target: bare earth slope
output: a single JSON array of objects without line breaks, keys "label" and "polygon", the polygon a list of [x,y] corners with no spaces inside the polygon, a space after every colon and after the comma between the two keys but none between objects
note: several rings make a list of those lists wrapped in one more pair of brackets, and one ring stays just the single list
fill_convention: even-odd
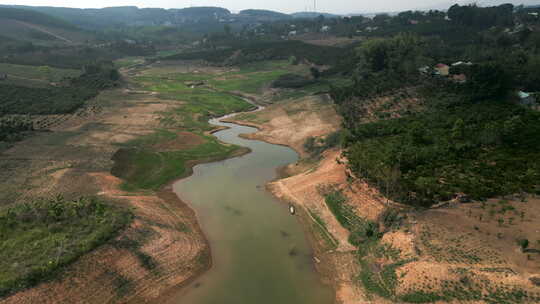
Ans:
[{"label": "bare earth slope", "polygon": [[[289,174],[297,174],[271,183],[267,186],[273,194],[284,201],[294,204],[301,209],[302,220],[311,231],[311,236],[316,254],[317,268],[330,283],[335,287],[337,299],[340,303],[367,303],[363,292],[354,282],[359,267],[355,258],[355,247],[348,243],[349,232],[339,224],[326,205],[324,199],[319,190],[320,186],[331,184],[346,184],[347,179],[345,166],[336,161],[340,156],[340,151],[327,151],[320,163],[302,162],[290,165],[285,171]],[[250,138],[262,140],[276,144],[288,145],[305,157],[309,154],[304,150],[303,145],[307,138],[313,136],[324,136],[339,129],[341,120],[326,96],[311,96],[303,99],[283,102],[272,105],[255,115],[240,115],[235,117],[235,123],[242,123],[259,127],[261,131],[249,135]],[[325,228],[319,227],[314,218],[319,217],[325,224]]]},{"label": "bare earth slope", "polygon": [[[539,199],[531,196],[523,202],[517,199],[493,199],[485,203],[478,202],[463,204],[456,201],[438,208],[420,212],[387,200],[378,192],[361,181],[350,177],[340,151],[325,151],[319,163],[305,159],[288,167],[284,178],[270,183],[268,187],[272,193],[284,201],[296,205],[301,219],[310,230],[316,253],[317,268],[336,289],[337,303],[404,303],[404,297],[413,301],[445,303],[538,303],[540,292],[540,240]],[[321,106],[321,100],[312,97],[302,100],[281,102],[255,114],[235,117],[236,122],[257,126],[262,130],[249,137],[291,146],[303,156],[307,156],[302,145],[309,136],[323,136],[339,128],[339,119],[331,106]],[[371,248],[361,267],[355,247],[348,242],[349,231],[342,227],[328,208],[321,192],[321,186],[336,185],[342,192],[355,213],[363,219],[378,221],[385,210],[397,210],[405,216],[399,227],[390,229],[381,226],[385,233],[381,240]],[[362,266],[366,268],[376,286],[368,290],[361,280]],[[517,243],[522,239],[529,239],[529,249],[522,251]],[[444,297],[463,297],[461,301]],[[393,281],[391,273],[395,273],[397,280]],[[380,297],[384,291],[386,298]]]},{"label": "bare earth slope", "polygon": [[64,117],[62,122],[55,126],[55,132],[35,136],[16,145],[1,156],[0,160],[9,170],[3,172],[9,177],[1,181],[2,198],[20,201],[30,198],[62,193],[66,196],[91,195],[103,196],[130,208],[135,216],[134,222],[113,241],[91,252],[69,267],[61,278],[44,283],[1,300],[0,303],[120,303],[159,302],[158,298],[165,295],[172,288],[177,288],[210,266],[209,248],[197,224],[194,212],[169,189],[164,189],[155,195],[151,193],[126,193],[119,190],[120,180],[110,175],[111,157],[121,143],[153,131],[158,124],[159,112],[178,105],[178,101],[162,100],[146,94],[133,94],[128,91],[117,90],[105,92],[97,99],[103,108],[97,113],[93,113],[91,119],[84,119],[78,116]]}]

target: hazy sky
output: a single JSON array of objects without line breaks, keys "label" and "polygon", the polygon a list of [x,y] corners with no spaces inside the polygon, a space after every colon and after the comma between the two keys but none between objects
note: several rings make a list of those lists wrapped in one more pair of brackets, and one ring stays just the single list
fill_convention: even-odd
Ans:
[{"label": "hazy sky", "polygon": [[[180,8],[192,6],[217,6],[227,8],[233,11],[233,12],[248,8],[267,9],[290,13],[307,10],[312,12],[314,5],[314,0],[80,0],[76,1],[64,0],[0,0],[0,4],[11,4],[41,6],[57,6],[87,8],[98,8],[112,6],[120,6],[131,5],[143,7]],[[410,9],[445,8],[456,2],[461,3],[468,3],[474,1],[462,0],[410,0],[406,1],[402,0],[316,0],[317,10],[332,13],[338,13],[342,14],[351,13],[369,12],[392,11],[401,11]],[[505,0],[479,0],[474,2],[482,4],[495,4],[511,2],[515,4],[525,3],[530,4],[536,3],[540,4],[540,0],[525,0],[519,1]]]}]

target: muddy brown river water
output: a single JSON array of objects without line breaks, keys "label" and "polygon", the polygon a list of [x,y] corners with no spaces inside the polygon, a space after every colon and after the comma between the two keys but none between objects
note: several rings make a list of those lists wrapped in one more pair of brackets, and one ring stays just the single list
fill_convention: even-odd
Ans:
[{"label": "muddy brown river water", "polygon": [[212,124],[230,127],[214,134],[221,141],[251,148],[252,152],[241,157],[195,166],[193,175],[174,184],[174,191],[195,210],[200,224],[211,245],[213,264],[211,269],[185,288],[172,297],[168,303],[201,304],[333,304],[333,291],[321,283],[314,268],[312,252],[300,223],[295,217],[290,215],[286,204],[280,202],[265,190],[265,184],[276,177],[276,168],[297,161],[298,155],[291,148],[258,141],[242,139],[238,134],[255,132],[257,129],[224,122],[215,119],[210,121]]}]

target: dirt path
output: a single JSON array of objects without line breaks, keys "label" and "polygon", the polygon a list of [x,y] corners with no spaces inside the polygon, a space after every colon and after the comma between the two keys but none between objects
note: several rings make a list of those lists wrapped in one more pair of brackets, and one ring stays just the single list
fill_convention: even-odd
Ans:
[{"label": "dirt path", "polygon": [[38,26],[21,21],[15,21],[18,23],[25,26],[30,28],[41,32],[52,36],[58,39],[66,42],[71,44],[73,41],[47,30]]}]

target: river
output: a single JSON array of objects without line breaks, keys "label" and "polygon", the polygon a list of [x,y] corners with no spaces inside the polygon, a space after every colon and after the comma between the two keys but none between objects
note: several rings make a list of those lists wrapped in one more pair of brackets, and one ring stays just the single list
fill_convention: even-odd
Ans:
[{"label": "river", "polygon": [[196,211],[199,222],[211,246],[213,263],[212,268],[192,283],[179,291],[168,303],[203,304],[333,304],[333,293],[331,288],[322,284],[314,268],[312,252],[298,220],[289,213],[287,205],[280,202],[265,190],[265,184],[276,177],[276,168],[297,161],[298,157],[297,153],[288,147],[270,144],[260,141],[241,139],[238,134],[257,132],[255,128],[242,126],[213,119],[209,123],[230,128],[213,134],[222,141],[250,148],[252,152],[243,156],[222,161],[198,165],[194,169],[193,175],[174,184],[174,191]]}]

